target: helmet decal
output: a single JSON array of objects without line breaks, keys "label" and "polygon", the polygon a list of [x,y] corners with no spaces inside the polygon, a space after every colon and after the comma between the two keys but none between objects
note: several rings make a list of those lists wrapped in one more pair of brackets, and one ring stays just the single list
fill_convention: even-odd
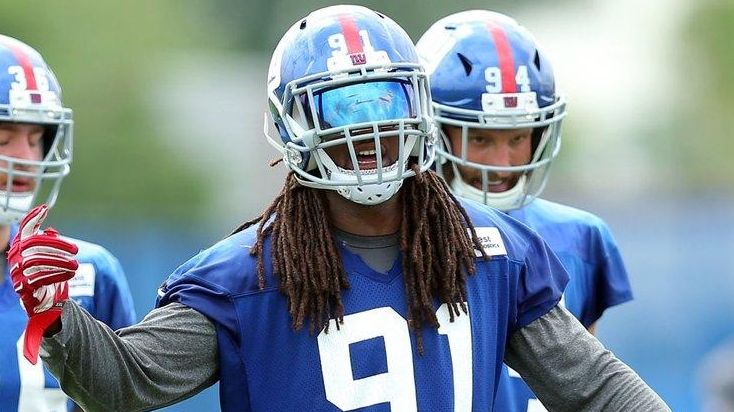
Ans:
[{"label": "helmet decal", "polygon": [[[487,26],[495,45],[498,63],[498,67],[488,66],[485,70],[485,78],[488,82],[487,91],[491,93],[515,93],[517,90],[515,79],[515,64],[513,56],[512,48],[505,32],[498,24],[492,21],[488,21]],[[525,77],[527,75],[525,66],[519,66],[525,68]],[[523,85],[527,88],[527,82]],[[518,69],[518,76],[521,70]]]}]

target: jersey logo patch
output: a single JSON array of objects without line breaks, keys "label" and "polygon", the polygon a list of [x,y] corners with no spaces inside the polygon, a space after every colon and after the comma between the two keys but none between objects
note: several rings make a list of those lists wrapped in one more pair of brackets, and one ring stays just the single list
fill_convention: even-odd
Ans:
[{"label": "jersey logo patch", "polygon": [[[496,227],[476,227],[475,230],[478,237],[487,256],[501,256],[508,255],[502,238],[499,231]],[[477,257],[481,257],[481,252],[475,249],[475,254]]]},{"label": "jersey logo patch", "polygon": [[94,296],[94,292],[96,276],[96,272],[94,266],[89,263],[80,263],[78,268],[76,271],[75,276],[68,281],[69,289],[69,297],[78,297],[85,296],[92,297]]}]

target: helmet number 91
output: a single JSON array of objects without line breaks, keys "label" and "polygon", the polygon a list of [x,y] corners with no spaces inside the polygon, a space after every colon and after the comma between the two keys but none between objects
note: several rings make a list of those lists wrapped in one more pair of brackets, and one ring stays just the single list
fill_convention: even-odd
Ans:
[{"label": "helmet number 91", "polygon": [[[348,54],[348,46],[345,37],[343,33],[337,33],[328,37],[328,42],[332,49],[332,56],[344,55]],[[374,51],[369,38],[368,32],[365,30],[359,30],[359,36],[361,40],[362,46],[364,52],[370,52]]]},{"label": "helmet number 91", "polygon": [[[502,93],[503,89],[502,72],[499,67],[490,66],[485,69],[486,92],[489,93]],[[527,66],[521,65],[517,67],[517,72],[515,75],[515,80],[520,92],[530,92],[530,80],[528,74]],[[505,93],[515,92],[513,91],[505,90]]]}]

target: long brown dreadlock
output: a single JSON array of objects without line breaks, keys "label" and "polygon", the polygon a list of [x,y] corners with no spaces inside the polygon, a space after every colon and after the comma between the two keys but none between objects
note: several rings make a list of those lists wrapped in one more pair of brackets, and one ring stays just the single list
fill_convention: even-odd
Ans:
[{"label": "long brown dreadlock", "polygon": [[[322,190],[308,188],[299,184],[292,172],[287,175],[283,189],[261,216],[240,225],[233,234],[245,229],[259,222],[255,244],[249,252],[257,257],[258,284],[261,288],[265,288],[264,243],[269,235],[272,240],[272,260],[274,276],[278,279],[280,292],[287,296],[293,329],[299,330],[308,318],[311,333],[324,328],[328,331],[329,319],[336,319],[338,325],[343,322],[344,309],[340,291],[349,287],[340,255],[328,223],[326,202]],[[415,165],[416,176],[405,181],[402,191],[402,218],[400,240],[404,281],[407,293],[409,324],[416,332],[418,348],[422,354],[422,328],[426,325],[438,328],[439,324],[433,308],[433,298],[449,305],[450,322],[462,311],[466,313],[466,276],[475,273],[475,249],[484,252],[467,213],[449,190],[445,182],[432,171],[421,173]]]}]

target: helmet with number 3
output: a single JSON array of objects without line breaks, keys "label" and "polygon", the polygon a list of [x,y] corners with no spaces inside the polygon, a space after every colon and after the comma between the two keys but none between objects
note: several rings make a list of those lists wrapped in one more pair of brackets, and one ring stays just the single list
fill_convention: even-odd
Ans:
[{"label": "helmet with number 3", "polygon": [[[442,135],[441,144],[437,151],[437,170],[448,179],[454,193],[506,211],[519,208],[534,200],[543,191],[551,163],[558,153],[561,145],[561,122],[565,115],[565,101],[556,91],[552,67],[529,32],[510,17],[490,11],[472,10],[449,15],[433,24],[417,43],[419,55],[429,73],[435,118]],[[493,165],[470,161],[468,151],[470,129],[532,129],[532,148],[529,163],[520,165]],[[489,189],[491,176],[499,174],[515,174],[519,176],[514,186],[501,191],[493,191]],[[446,131],[450,127],[461,129],[461,143],[459,153],[454,153]],[[472,184],[466,182],[460,171],[469,169],[479,176]]]},{"label": "helmet with number 3", "polygon": [[[403,179],[414,175],[414,164],[422,171],[429,167],[434,157],[435,126],[430,117],[430,93],[425,72],[419,62],[413,42],[401,27],[386,16],[361,6],[332,6],[315,11],[293,25],[286,33],[273,53],[268,76],[268,100],[271,118],[265,120],[266,137],[282,153],[285,164],[294,171],[299,182],[305,186],[335,190],[349,200],[366,205],[379,204],[391,198],[401,187]],[[277,131],[271,135],[270,126],[273,122]]]},{"label": "helmet with number 3", "polygon": [[[0,35],[0,123],[17,123],[39,125],[43,127],[43,155],[41,160],[17,158],[0,152],[0,175],[5,177],[0,186],[0,224],[9,224],[18,220],[36,203],[45,203],[51,206],[55,203],[62,179],[69,173],[72,153],[72,110],[62,107],[60,86],[53,73],[38,52],[26,44],[13,38]],[[17,187],[27,188],[22,190]]]}]

